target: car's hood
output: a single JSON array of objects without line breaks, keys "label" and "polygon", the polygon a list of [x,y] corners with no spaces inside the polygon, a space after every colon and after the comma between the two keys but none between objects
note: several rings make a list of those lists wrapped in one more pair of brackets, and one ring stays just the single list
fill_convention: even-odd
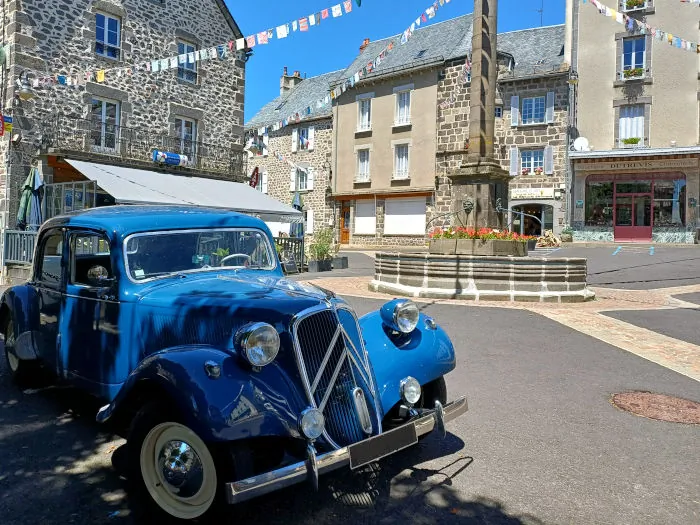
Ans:
[{"label": "car's hood", "polygon": [[278,309],[291,303],[295,311],[317,305],[332,298],[332,293],[311,285],[268,274],[261,275],[254,271],[210,273],[184,274],[155,281],[138,294],[138,300],[140,304],[158,307],[176,307],[183,304],[195,302],[215,307],[239,305],[243,306],[263,301],[271,305],[276,304]]}]

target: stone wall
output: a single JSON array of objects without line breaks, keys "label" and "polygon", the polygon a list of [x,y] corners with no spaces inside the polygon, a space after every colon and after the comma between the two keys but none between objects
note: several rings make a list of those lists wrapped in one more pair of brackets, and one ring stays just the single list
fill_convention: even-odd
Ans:
[{"label": "stone wall", "polygon": [[[148,133],[173,136],[175,115],[198,120],[197,140],[229,148],[233,144],[242,144],[245,65],[241,55],[233,51],[224,60],[212,59],[198,63],[198,78],[195,84],[177,79],[177,68],[157,73],[139,69],[131,74],[107,72],[104,82],[86,81],[85,72],[143,64],[152,60],[177,55],[179,38],[192,43],[199,49],[225,43],[237,37],[218,0],[205,0],[195,3],[185,0],[56,0],[49,2],[38,0],[14,0],[4,3],[5,41],[14,44],[11,53],[5,93],[5,106],[13,109],[15,125],[23,130],[23,143],[39,141],[44,123],[54,121],[61,116],[68,119],[85,119],[89,117],[91,100],[95,96],[116,100],[121,104],[120,126],[144,128]],[[96,11],[121,19],[121,57],[116,60],[95,54]],[[14,82],[23,70],[34,76],[65,75],[78,80],[78,86],[54,85],[34,86],[34,99],[13,106]],[[26,175],[35,154],[31,154],[12,166],[9,184],[0,189],[4,211],[14,218],[18,186]]]},{"label": "stone wall", "polygon": [[[333,128],[331,117],[320,120],[310,121],[300,124],[305,127],[314,125],[314,146],[312,151],[302,151],[292,152],[292,130],[296,127],[291,125],[270,133],[268,140],[267,155],[256,155],[249,158],[248,165],[249,175],[256,165],[259,169],[262,185],[262,173],[267,172],[267,194],[285,204],[291,204],[294,192],[290,190],[290,174],[292,167],[289,163],[308,163],[313,170],[314,174],[313,190],[302,192],[304,209],[313,211],[315,230],[328,226],[333,216],[333,205],[329,198],[330,176],[328,169],[331,165]],[[287,160],[279,159],[280,155],[284,156]]]},{"label": "stone wall", "polygon": [[[523,147],[553,146],[554,170],[553,175],[518,175],[511,178],[510,189],[523,188],[558,188],[566,179],[566,139],[568,116],[568,87],[566,74],[531,79],[500,80],[496,106],[502,107],[502,117],[496,118],[495,129],[494,155],[504,169],[510,170],[509,150],[512,145]],[[469,85],[460,82],[460,76],[464,66],[464,60],[455,60],[446,65],[438,83],[437,147],[436,172],[438,179],[435,214],[440,215],[452,212],[452,199],[451,182],[446,173],[459,167],[467,158],[467,149],[469,109]],[[550,91],[555,92],[554,123],[531,126],[511,126],[510,96],[525,97],[544,94]],[[551,199],[554,209],[555,231],[560,230],[564,221],[564,199]],[[435,221],[435,226],[446,226],[452,224],[452,217],[446,216]],[[509,207],[529,201],[509,199]],[[446,108],[439,108],[440,103],[453,100]]]}]

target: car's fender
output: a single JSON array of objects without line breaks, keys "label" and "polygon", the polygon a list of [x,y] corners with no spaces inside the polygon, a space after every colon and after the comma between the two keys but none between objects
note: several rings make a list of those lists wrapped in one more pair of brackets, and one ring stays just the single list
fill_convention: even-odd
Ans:
[{"label": "car's fender", "polygon": [[[186,424],[206,441],[226,441],[265,436],[298,437],[297,417],[305,406],[292,381],[276,363],[254,370],[234,353],[203,345],[195,345],[170,348],[148,356],[132,372],[110,404],[102,408],[96,417],[99,422],[118,420],[121,413],[136,409],[156,392],[174,405]],[[204,365],[212,363],[220,367],[220,375],[217,379],[209,375]]]},{"label": "car's fender", "polygon": [[38,307],[36,299],[36,292],[31,286],[21,285],[7,289],[0,299],[0,329],[3,329],[7,318],[11,314],[14,324],[14,331],[16,339],[14,352],[21,360],[33,360],[38,358],[38,339],[40,335],[33,320],[38,319]]},{"label": "car's fender", "polygon": [[417,327],[412,333],[398,337],[394,335],[384,325],[378,310],[364,316],[359,319],[363,339],[372,363],[384,414],[388,412],[400,399],[400,381],[408,376],[412,376],[424,385],[448,373],[457,366],[453,344],[444,330],[433,323],[430,318],[421,313]]}]

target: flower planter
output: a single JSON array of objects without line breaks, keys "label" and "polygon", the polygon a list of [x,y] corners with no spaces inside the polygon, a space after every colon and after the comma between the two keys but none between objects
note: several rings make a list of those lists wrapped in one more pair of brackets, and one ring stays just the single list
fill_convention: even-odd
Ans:
[{"label": "flower planter", "polygon": [[429,246],[429,253],[433,254],[448,255],[454,255],[455,253],[457,239],[444,239],[431,239]]},{"label": "flower planter", "polygon": [[560,236],[561,243],[562,242],[571,242],[573,241],[573,237],[572,234],[568,233],[562,233]]},{"label": "flower planter", "polygon": [[334,257],[332,261],[332,265],[333,269],[347,269],[348,267],[348,257],[346,256],[340,256],[338,257]]},{"label": "flower planter", "polygon": [[536,238],[527,241],[527,247],[528,251],[533,251],[536,249],[537,243],[538,240]]},{"label": "flower planter", "polygon": [[308,265],[308,271],[311,273],[323,272],[332,270],[332,262],[329,258],[328,260],[309,260]]},{"label": "flower planter", "polygon": [[497,256],[517,256],[521,257],[527,255],[527,246],[524,241],[514,240],[488,239],[486,240],[472,239],[457,239],[456,250],[457,255]]}]

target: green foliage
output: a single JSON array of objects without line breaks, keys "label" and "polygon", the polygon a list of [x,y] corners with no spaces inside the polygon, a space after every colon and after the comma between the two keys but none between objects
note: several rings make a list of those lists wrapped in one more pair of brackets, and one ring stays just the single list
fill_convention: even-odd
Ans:
[{"label": "green foliage", "polygon": [[213,251],[212,255],[220,257],[225,257],[229,255],[230,255],[230,251],[227,247],[226,249],[218,248],[214,253]]},{"label": "green foliage", "polygon": [[330,260],[338,252],[339,246],[335,245],[333,230],[329,228],[325,228],[316,232],[313,237],[313,240],[309,243],[307,251],[309,260],[321,261]]}]

